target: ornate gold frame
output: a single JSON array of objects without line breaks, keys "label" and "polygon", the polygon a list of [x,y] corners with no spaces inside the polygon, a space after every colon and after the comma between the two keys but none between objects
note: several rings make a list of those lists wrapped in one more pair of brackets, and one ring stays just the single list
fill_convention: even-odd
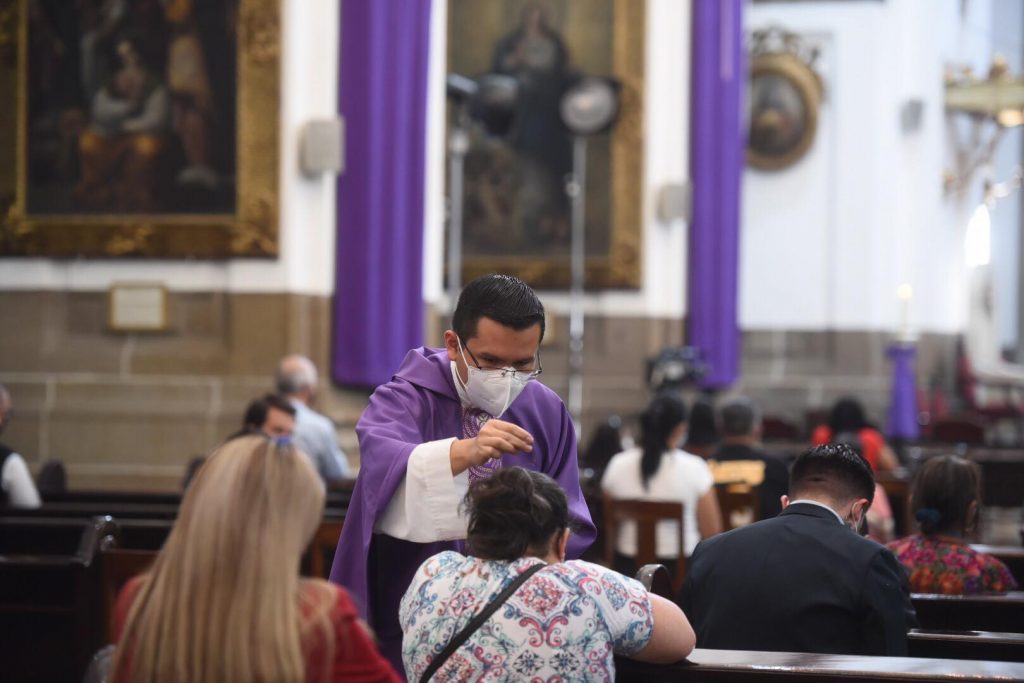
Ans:
[{"label": "ornate gold frame", "polygon": [[[644,133],[646,0],[614,0],[613,47],[614,77],[621,82],[621,102],[619,118],[612,132],[612,177],[611,188],[612,218],[609,251],[599,256],[588,256],[586,260],[586,286],[590,288],[637,288],[641,287],[643,206],[642,202]],[[538,288],[568,288],[570,281],[569,257],[565,255],[556,257],[531,256],[489,257],[465,257],[463,269],[463,282],[490,272],[514,273]]]},{"label": "ornate gold frame", "polygon": [[[96,257],[223,258],[235,256],[272,257],[278,254],[279,97],[280,90],[281,0],[239,0],[237,99],[237,192],[235,214],[189,215],[118,215],[86,216],[26,215],[27,111],[27,0],[0,0],[0,20],[18,26],[15,34],[12,26],[0,26],[0,91],[8,94],[7,102],[16,102],[0,118],[0,143],[10,140],[17,144],[0,144],[0,165],[17,172],[0,172],[0,256]],[[3,59],[10,46],[10,36],[17,35],[17,60]]]},{"label": "ornate gold frame", "polygon": [[787,153],[780,155],[771,155],[761,154],[748,144],[746,151],[747,162],[750,166],[763,170],[781,170],[795,163],[804,156],[812,144],[816,134],[818,116],[822,95],[822,84],[816,72],[799,58],[793,54],[785,52],[773,52],[753,55],[750,67],[750,82],[761,75],[774,74],[786,80],[797,90],[806,107],[807,117],[806,125],[796,146]]}]

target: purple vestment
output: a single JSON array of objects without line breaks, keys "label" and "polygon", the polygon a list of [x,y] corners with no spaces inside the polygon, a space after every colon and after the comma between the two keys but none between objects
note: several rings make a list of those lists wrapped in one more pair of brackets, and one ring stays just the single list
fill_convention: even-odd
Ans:
[{"label": "purple vestment", "polygon": [[[406,473],[408,457],[419,444],[448,438],[465,436],[464,413],[455,387],[446,350],[419,348],[409,352],[391,382],[377,387],[357,425],[361,466],[331,571],[331,580],[345,587],[380,638],[382,652],[402,671],[400,651],[402,633],[398,620],[398,604],[420,564],[433,554],[450,549],[462,551],[462,542],[450,541],[425,544],[405,541],[373,532],[375,521],[382,515]],[[575,526],[569,542],[568,557],[577,559],[597,535],[580,488],[575,431],[567,410],[555,392],[537,381],[530,382],[501,419],[519,425],[534,437],[533,452],[505,455],[502,466],[516,465],[550,475],[565,489]]]}]

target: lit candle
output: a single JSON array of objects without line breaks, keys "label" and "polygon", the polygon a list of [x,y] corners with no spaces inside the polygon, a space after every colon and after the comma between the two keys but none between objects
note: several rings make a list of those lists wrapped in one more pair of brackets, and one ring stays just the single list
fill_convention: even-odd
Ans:
[{"label": "lit candle", "polygon": [[899,341],[912,341],[912,337],[910,327],[910,306],[913,295],[913,291],[912,286],[908,283],[903,283],[897,289],[897,295],[900,302],[900,316]]}]

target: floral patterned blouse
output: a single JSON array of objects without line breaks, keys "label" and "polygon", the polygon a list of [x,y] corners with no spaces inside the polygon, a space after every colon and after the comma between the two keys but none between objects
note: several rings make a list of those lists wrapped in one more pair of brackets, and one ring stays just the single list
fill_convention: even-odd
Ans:
[{"label": "floral patterned blouse", "polygon": [[[532,576],[446,662],[432,680],[465,682],[474,681],[610,681],[614,679],[613,654],[632,655],[648,644],[653,628],[652,606],[648,595],[641,583],[600,566],[581,561],[570,561],[549,565]],[[488,561],[447,551],[429,558],[420,568],[400,604],[400,622],[404,633],[402,655],[409,681],[418,681],[432,660],[463,627],[521,572],[542,560],[530,557],[511,561]]]},{"label": "floral patterned blouse", "polygon": [[1016,589],[1017,582],[1003,563],[994,557],[975,551],[966,543],[943,537],[932,537],[916,534],[889,543],[888,547],[909,572],[911,591],[921,593],[958,594],[973,594],[987,592],[1003,592]]}]

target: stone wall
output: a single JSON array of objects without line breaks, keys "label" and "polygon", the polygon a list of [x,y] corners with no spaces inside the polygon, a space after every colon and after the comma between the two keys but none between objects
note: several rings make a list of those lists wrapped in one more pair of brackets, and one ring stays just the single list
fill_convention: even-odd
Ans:
[{"label": "stone wall", "polygon": [[[34,469],[51,457],[65,462],[72,488],[174,489],[179,483],[185,464],[196,455],[203,454],[240,425],[245,406],[253,398],[271,389],[276,360],[289,351],[307,353],[326,374],[330,333],[330,298],[285,294],[171,293],[168,299],[170,330],[156,334],[126,334],[107,331],[106,292],[0,292],[0,381],[7,385],[14,399],[14,415],[2,440],[25,455]],[[319,406],[341,423],[354,423],[365,400],[365,394],[326,390]]]},{"label": "stone wall", "polygon": [[[370,393],[329,386],[330,297],[287,294],[169,293],[170,331],[158,334],[124,334],[107,331],[106,292],[0,292],[0,380],[10,388],[16,406],[3,440],[23,454],[34,469],[52,457],[66,462],[72,488],[176,489],[188,459],[206,452],[239,426],[247,401],[271,389],[275,363],[286,352],[304,352],[316,362],[325,379],[318,405],[339,426],[339,438],[354,466],[360,459],[353,429]],[[889,367],[884,354],[891,335],[879,332],[797,332],[780,330],[744,332],[741,390],[759,403],[767,413],[803,423],[806,411],[827,407],[838,395],[855,394],[864,400],[873,419],[884,424],[889,388]],[[644,380],[646,359],[683,340],[683,323],[677,319],[591,316],[586,321],[583,437],[612,412],[631,420],[642,410],[650,395]],[[565,317],[553,316],[541,351],[544,370],[541,380],[563,396],[567,394],[568,325]],[[948,389],[954,366],[954,338],[946,335],[925,335],[919,343],[918,378],[922,385],[937,372]],[[428,315],[427,345],[439,345],[447,318],[434,312]]]}]

